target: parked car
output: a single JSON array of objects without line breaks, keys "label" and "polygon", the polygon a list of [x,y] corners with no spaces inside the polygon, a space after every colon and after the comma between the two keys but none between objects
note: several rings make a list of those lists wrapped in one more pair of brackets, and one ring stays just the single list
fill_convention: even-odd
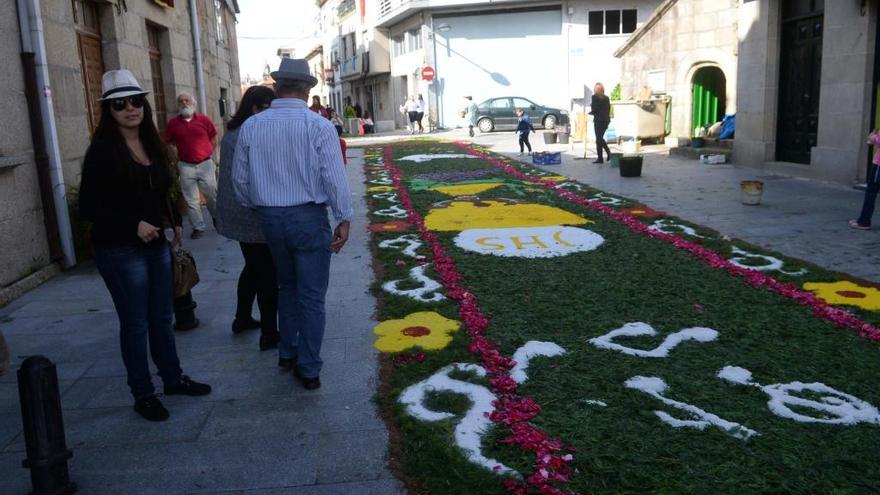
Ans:
[{"label": "parked car", "polygon": [[515,113],[515,108],[522,108],[529,116],[533,125],[547,129],[551,129],[558,124],[569,124],[568,111],[539,105],[526,98],[513,96],[493,98],[487,100],[478,105],[477,126],[481,132],[486,133],[496,130],[512,130],[517,128],[517,117]]}]

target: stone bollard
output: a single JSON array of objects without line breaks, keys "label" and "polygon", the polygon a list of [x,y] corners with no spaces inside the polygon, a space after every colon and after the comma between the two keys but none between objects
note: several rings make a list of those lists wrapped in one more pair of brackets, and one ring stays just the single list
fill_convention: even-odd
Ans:
[{"label": "stone bollard", "polygon": [[32,495],[64,495],[76,493],[76,485],[70,482],[67,461],[73,454],[66,446],[58,381],[55,365],[48,359],[42,356],[31,356],[24,361],[17,373],[24,435],[27,457],[23,462],[23,467],[30,470],[33,490]]}]

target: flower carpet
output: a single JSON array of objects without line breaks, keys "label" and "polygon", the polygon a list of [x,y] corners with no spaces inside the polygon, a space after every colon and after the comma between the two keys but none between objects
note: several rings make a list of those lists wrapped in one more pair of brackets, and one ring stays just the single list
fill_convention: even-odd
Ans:
[{"label": "flower carpet", "polygon": [[875,493],[880,483],[880,389],[875,385],[880,374],[880,291],[876,286],[722,236],[710,229],[678,219],[644,205],[463,143],[414,141],[366,149],[367,190],[378,303],[375,347],[383,353],[383,383],[379,399],[393,435],[392,464],[413,493],[447,494],[682,493]]}]

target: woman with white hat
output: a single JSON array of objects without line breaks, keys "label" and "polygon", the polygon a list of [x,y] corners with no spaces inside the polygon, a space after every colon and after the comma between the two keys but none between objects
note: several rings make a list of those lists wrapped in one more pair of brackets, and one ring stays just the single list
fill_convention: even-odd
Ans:
[{"label": "woman with white hat", "polygon": [[150,106],[139,83],[129,70],[113,70],[104,74],[102,81],[101,118],[85,156],[79,196],[80,217],[92,222],[91,235],[96,265],[111,295],[119,318],[121,350],[136,411],[147,420],[163,421],[170,415],[155,394],[147,357],[147,346],[164,384],[164,395],[207,395],[212,387],[194,381],[182,374],[172,331],[173,311],[173,286],[170,249],[164,231],[164,226],[174,226],[174,243],[180,242],[181,217],[171,203],[169,193],[173,180],[170,158],[154,124]]}]

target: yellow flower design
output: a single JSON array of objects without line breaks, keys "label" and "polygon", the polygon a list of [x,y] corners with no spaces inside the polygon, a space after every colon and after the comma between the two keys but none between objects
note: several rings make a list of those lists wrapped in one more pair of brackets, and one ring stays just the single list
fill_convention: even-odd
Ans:
[{"label": "yellow flower design", "polygon": [[830,304],[850,305],[859,307],[869,310],[880,310],[880,290],[874,287],[864,287],[849,281],[841,281],[830,283],[805,283],[804,288],[815,293],[827,303]]},{"label": "yellow flower design", "polygon": [[469,196],[478,194],[498,187],[504,185],[504,183],[500,182],[491,183],[486,182],[482,183],[475,183],[440,186],[432,187],[431,189],[450,196]]},{"label": "yellow flower design", "polygon": [[544,177],[539,177],[540,179],[545,180],[559,182],[564,182],[570,180],[568,177],[562,176],[542,176]]},{"label": "yellow flower design", "polygon": [[444,348],[452,341],[452,334],[460,328],[460,322],[446,318],[435,312],[417,312],[407,315],[404,319],[389,320],[382,322],[374,328],[373,332],[379,337],[373,345],[382,352],[399,352],[411,347],[419,347],[425,350],[439,350]]},{"label": "yellow flower design", "polygon": [[565,225],[581,225],[591,222],[581,217],[561,209],[546,205],[523,203],[511,203],[502,201],[488,200],[483,202],[470,200],[452,200],[448,205],[431,209],[425,219],[425,224],[429,229],[437,231],[461,231],[471,229],[523,227]]},{"label": "yellow flower design", "polygon": [[386,192],[395,191],[396,189],[395,187],[391,186],[386,186],[378,185],[376,186],[372,186],[367,188],[368,193],[369,192]]}]

